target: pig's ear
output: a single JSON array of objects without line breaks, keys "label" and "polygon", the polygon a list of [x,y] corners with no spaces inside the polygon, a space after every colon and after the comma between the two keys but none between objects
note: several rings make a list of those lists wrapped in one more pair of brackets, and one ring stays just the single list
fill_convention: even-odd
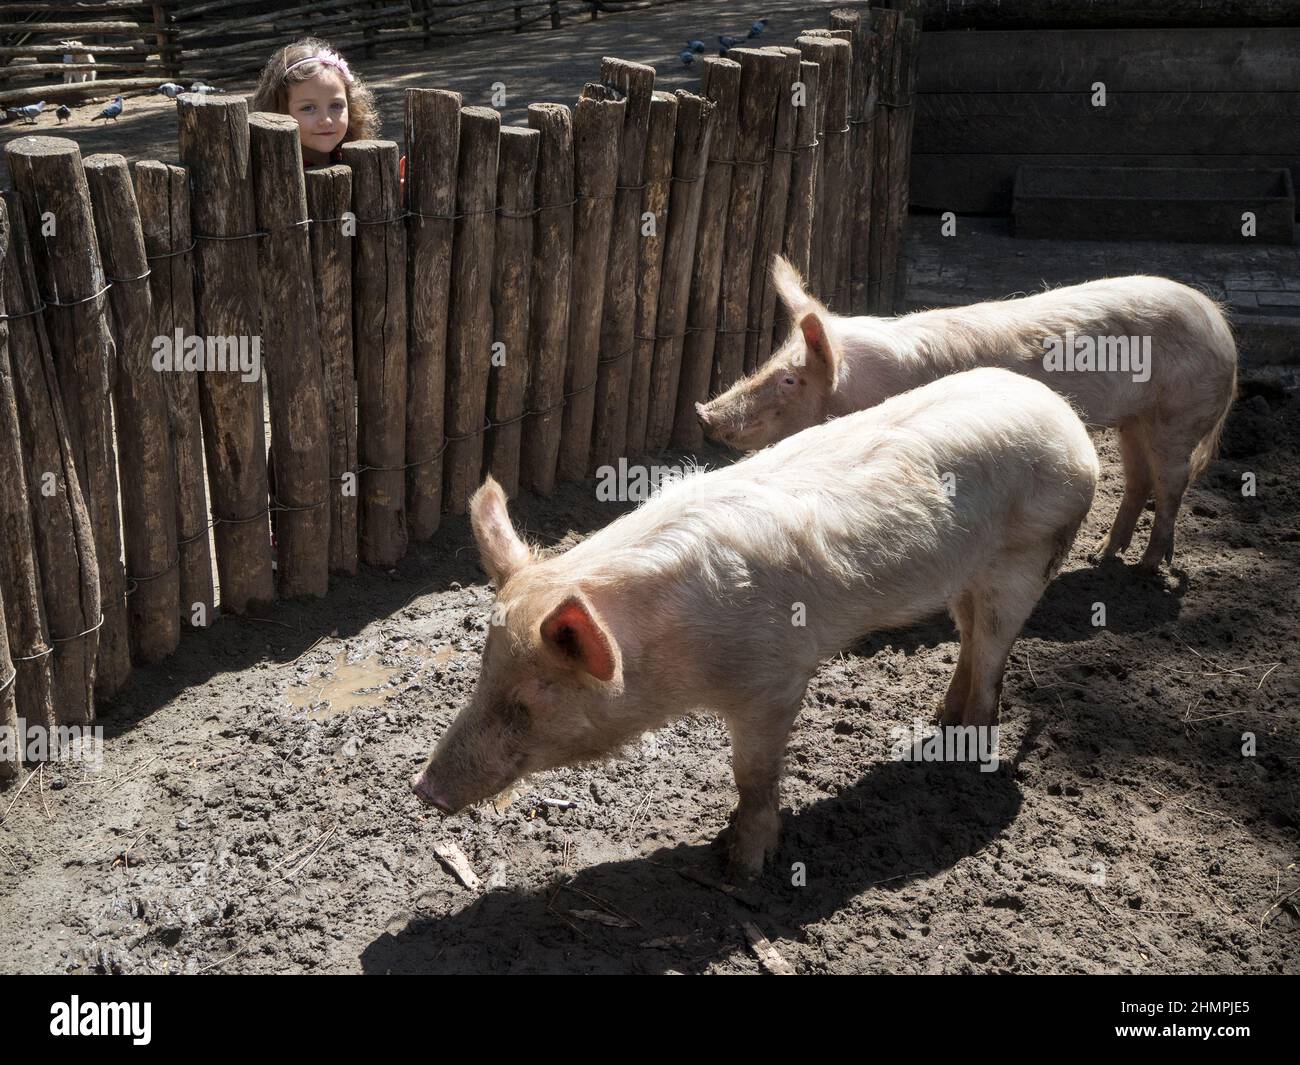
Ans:
[{"label": "pig's ear", "polygon": [[809,312],[800,319],[799,327],[803,335],[806,351],[806,362],[809,368],[826,379],[829,391],[833,391],[836,386],[840,365],[839,351],[826,329],[824,319],[817,312]]},{"label": "pig's ear", "polygon": [[771,276],[777,292],[792,319],[814,299],[805,290],[804,283],[798,271],[784,256],[776,255],[772,261]]},{"label": "pig's ear", "polygon": [[471,523],[483,566],[499,591],[515,572],[530,561],[532,556],[527,546],[518,536],[508,515],[505,495],[499,484],[489,475],[469,503]]},{"label": "pig's ear", "polygon": [[583,597],[572,595],[561,602],[541,624],[541,634],[546,645],[567,664],[588,673],[599,680],[607,682],[613,680],[618,670],[618,655],[615,643]]}]

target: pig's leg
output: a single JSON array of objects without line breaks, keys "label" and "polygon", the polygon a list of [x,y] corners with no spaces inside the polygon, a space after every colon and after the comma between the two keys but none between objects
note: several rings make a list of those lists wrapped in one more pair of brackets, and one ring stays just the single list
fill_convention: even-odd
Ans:
[{"label": "pig's leg", "polygon": [[[1035,606],[1062,556],[1061,543],[1063,536],[1069,545],[1065,530],[1049,542],[1031,547],[1004,551],[980,574],[974,587],[975,625],[969,696],[961,724],[990,727],[997,724],[1005,667],[1012,645]],[[1072,525],[1067,531],[1072,536],[1074,529]]]},{"label": "pig's leg", "polygon": [[1123,499],[1111,529],[1102,546],[1102,559],[1110,559],[1129,548],[1135,527],[1151,493],[1152,477],[1146,449],[1142,436],[1142,428],[1137,422],[1129,422],[1119,427],[1119,443],[1125,478],[1125,485]]},{"label": "pig's leg", "polygon": [[775,712],[729,720],[733,751],[733,770],[740,800],[731,815],[728,851],[728,877],[758,877],[766,859],[775,850],[779,836],[779,782],[785,748],[791,727],[802,698]]},{"label": "pig's leg", "polygon": [[1189,444],[1179,439],[1156,441],[1148,437],[1148,452],[1153,470],[1156,502],[1154,523],[1149,543],[1139,565],[1148,572],[1157,570],[1162,560],[1172,564],[1175,526],[1177,515],[1190,478],[1190,458],[1195,441]]},{"label": "pig's leg", "polygon": [[976,637],[975,604],[972,592],[968,589],[960,593],[950,604],[950,612],[958,629],[960,640],[960,651],[956,669],[949,685],[939,717],[939,723],[944,726],[960,724],[964,717],[969,695],[971,672],[971,663],[974,656],[973,645]]}]

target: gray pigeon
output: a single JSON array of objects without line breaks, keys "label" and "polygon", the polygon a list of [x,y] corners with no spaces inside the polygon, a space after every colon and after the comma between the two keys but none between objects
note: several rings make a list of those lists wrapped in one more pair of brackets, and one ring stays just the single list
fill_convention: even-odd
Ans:
[{"label": "gray pigeon", "polygon": [[222,93],[224,90],[207,84],[201,81],[195,81],[190,88],[191,92],[203,94],[216,93]]},{"label": "gray pigeon", "polygon": [[100,119],[111,119],[115,121],[123,110],[123,98],[120,96],[115,96],[110,104],[103,109],[100,114],[92,117],[92,121]]},{"label": "gray pigeon", "polygon": [[180,94],[187,91],[183,85],[171,82],[167,82],[158,86],[153,92],[153,94],[162,94],[173,100]]},{"label": "gray pigeon", "polygon": [[56,110],[56,114],[60,123],[65,122],[72,114],[72,110],[66,105],[60,104]]},{"label": "gray pigeon", "polygon": [[16,109],[20,115],[24,117],[29,124],[35,124],[37,118],[42,111],[44,106],[44,101],[43,101]]}]

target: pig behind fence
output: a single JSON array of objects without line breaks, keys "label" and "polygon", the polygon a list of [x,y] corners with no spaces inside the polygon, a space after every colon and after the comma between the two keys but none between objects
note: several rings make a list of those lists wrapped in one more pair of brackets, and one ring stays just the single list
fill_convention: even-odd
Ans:
[{"label": "pig behind fence", "polygon": [[1066,401],[1039,383],[1003,370],[981,369],[951,376],[798,435],[725,469],[688,476],[563,554],[541,559],[515,534],[500,487],[490,477],[470,501],[473,531],[497,597],[475,693],[411,783],[418,797],[449,813],[495,794],[527,773],[606,756],[646,731],[693,710],[711,710],[730,726],[739,803],[732,816],[731,871],[755,874],[778,840],[778,782],[785,743],[817,664],[871,631],[909,625],[947,606],[962,636],[959,660],[939,713],[942,724],[996,725],[1003,670],[1012,642],[1065,555],[1092,501],[1098,462],[1085,428]]},{"label": "pig behind fence", "polygon": [[1021,298],[885,318],[836,316],[806,292],[795,268],[779,256],[773,263],[773,281],[796,326],[787,341],[762,368],[697,410],[707,436],[744,451],[763,447],[822,421],[871,407],[883,400],[946,375],[981,366],[1002,367],[1040,380],[1071,400],[1089,424],[1117,427],[1125,476],[1125,495],[1101,553],[1107,559],[1128,549],[1139,516],[1152,493],[1156,502],[1153,530],[1141,566],[1154,571],[1162,560],[1172,563],[1175,520],[1185,489],[1212,458],[1236,388],[1237,349],[1219,306],[1198,291],[1165,278],[1138,276],[1096,281]]}]

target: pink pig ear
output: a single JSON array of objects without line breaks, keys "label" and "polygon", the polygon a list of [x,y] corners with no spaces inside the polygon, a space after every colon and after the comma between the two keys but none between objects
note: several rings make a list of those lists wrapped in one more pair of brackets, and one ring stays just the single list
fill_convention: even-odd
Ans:
[{"label": "pink pig ear", "polygon": [[815,312],[809,312],[800,319],[799,327],[802,332],[807,351],[807,366],[827,376],[828,390],[835,390],[838,377],[840,362],[838,349],[830,339],[821,316]]},{"label": "pink pig ear", "polygon": [[509,517],[505,495],[499,484],[489,475],[470,501],[471,526],[478,546],[482,563],[492,581],[499,591],[515,572],[532,560],[532,556],[527,546],[517,535]]},{"label": "pink pig ear", "polygon": [[617,670],[616,652],[611,638],[583,599],[576,596],[570,596],[560,603],[542,623],[541,634],[545,642],[568,663],[588,673],[599,680],[607,682],[613,679]]}]

